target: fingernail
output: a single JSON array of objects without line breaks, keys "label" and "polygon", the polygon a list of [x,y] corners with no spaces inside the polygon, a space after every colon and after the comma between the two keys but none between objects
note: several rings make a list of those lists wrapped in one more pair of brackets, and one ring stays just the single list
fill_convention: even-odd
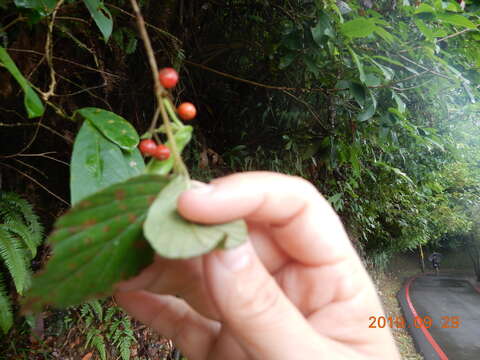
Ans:
[{"label": "fingernail", "polygon": [[225,268],[233,272],[241,270],[247,267],[251,260],[251,250],[247,243],[232,249],[216,251],[216,256],[217,258]]},{"label": "fingernail", "polygon": [[192,184],[192,188],[191,188],[187,191],[197,194],[207,194],[213,191],[214,187],[214,186],[210,184],[207,184],[196,182]]}]

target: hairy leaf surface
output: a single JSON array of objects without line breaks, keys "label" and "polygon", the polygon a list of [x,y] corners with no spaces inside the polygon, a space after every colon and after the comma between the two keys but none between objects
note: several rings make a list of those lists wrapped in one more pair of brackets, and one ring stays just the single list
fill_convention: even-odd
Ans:
[{"label": "hairy leaf surface", "polygon": [[56,222],[54,231],[47,241],[53,245],[53,255],[43,271],[35,277],[32,287],[28,293],[27,308],[38,310],[45,305],[64,307],[80,303],[87,299],[111,294],[113,284],[136,274],[152,260],[152,250],[142,235],[142,224],[146,217],[147,211],[157,195],[168,182],[167,178],[154,175],[143,175],[112,186],[87,198],[76,205]]}]

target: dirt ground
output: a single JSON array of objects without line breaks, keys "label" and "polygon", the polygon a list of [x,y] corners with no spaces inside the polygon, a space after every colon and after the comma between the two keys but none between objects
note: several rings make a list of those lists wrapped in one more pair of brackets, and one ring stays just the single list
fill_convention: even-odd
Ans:
[{"label": "dirt ground", "polygon": [[[416,273],[415,271],[409,270],[401,274],[393,273],[388,273],[388,274],[381,272],[371,274],[384,307],[386,317],[398,318],[403,316],[396,295],[403,283],[404,279]],[[424,358],[419,354],[418,354],[414,346],[413,341],[407,329],[397,328],[393,325],[392,331],[395,341],[403,359],[406,360],[421,360]]]}]

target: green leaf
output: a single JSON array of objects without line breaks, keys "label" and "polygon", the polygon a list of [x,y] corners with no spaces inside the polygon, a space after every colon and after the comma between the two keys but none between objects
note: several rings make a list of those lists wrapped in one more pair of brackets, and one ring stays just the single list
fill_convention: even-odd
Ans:
[{"label": "green leaf", "polygon": [[367,73],[365,77],[365,85],[370,87],[374,87],[379,86],[381,82],[380,80],[375,74],[371,73]]},{"label": "green leaf", "polygon": [[57,3],[57,0],[15,0],[14,2],[17,7],[20,8],[32,9],[38,12],[40,15],[45,16],[51,13],[54,9]]},{"label": "green leaf", "polygon": [[365,82],[365,75],[363,65],[358,56],[353,50],[351,47],[347,46],[348,51],[349,51],[354,62],[358,70],[359,74],[360,81],[363,83]]},{"label": "green leaf", "polygon": [[435,14],[436,12],[435,8],[427,4],[423,3],[419,5],[415,11],[414,14],[429,13]]},{"label": "green leaf", "polygon": [[292,63],[295,59],[297,55],[298,54],[291,52],[293,53],[289,53],[284,56],[283,55],[280,59],[279,65],[279,69],[284,69],[291,65]]},{"label": "green leaf", "polygon": [[163,257],[172,258],[187,258],[200,255],[208,252],[216,248],[229,248],[237,246],[244,242],[247,237],[247,229],[244,221],[240,220],[218,225],[206,225],[189,222],[179,215],[177,211],[177,200],[180,194],[188,188],[188,184],[185,178],[177,176],[162,190],[149,210],[147,218],[144,225],[144,234],[147,239],[156,252]]},{"label": "green leaf", "polygon": [[112,16],[108,9],[107,9],[102,1],[98,0],[83,0],[92,17],[100,30],[103,36],[105,41],[107,42],[112,32],[113,26],[113,21]]},{"label": "green leaf", "polygon": [[406,105],[405,104],[402,100],[398,94],[393,91],[392,92],[392,97],[395,101],[397,104],[397,109],[400,113],[404,113],[406,109]]},{"label": "green leaf", "polygon": [[362,85],[358,83],[354,82],[349,82],[349,87],[351,95],[354,97],[357,102],[362,108],[365,106],[367,95],[367,89]]},{"label": "green leaf", "polygon": [[330,19],[325,13],[321,12],[318,18],[318,21],[315,27],[311,28],[312,37],[317,44],[321,46],[325,38],[326,37],[330,38],[334,38],[334,31],[330,23]]},{"label": "green leaf", "polygon": [[370,57],[368,56],[365,57],[371,62],[379,68],[382,73],[385,79],[385,80],[389,81],[393,79],[395,72],[390,68],[384,65],[380,64]]},{"label": "green leaf", "polygon": [[444,13],[446,14],[441,14],[437,15],[437,18],[443,22],[446,23],[458,26],[467,27],[465,28],[475,29],[476,25],[471,21],[465,17],[461,15],[456,14],[452,14]]},{"label": "green leaf", "polygon": [[[364,111],[357,115],[357,121],[362,122],[370,119],[375,114],[377,105],[377,101],[372,91],[368,89],[365,89],[365,95],[366,97],[365,102],[363,107]],[[367,95],[369,95],[368,99]]]},{"label": "green leaf", "polygon": [[376,26],[374,32],[384,40],[387,42],[391,44],[392,43],[395,41],[395,37],[388,32],[383,28],[379,26]]},{"label": "green leaf", "polygon": [[376,27],[375,23],[369,19],[362,17],[346,22],[340,26],[342,32],[346,36],[350,38],[359,38],[366,37],[370,35],[374,32]]},{"label": "green leaf", "polygon": [[[174,157],[172,156],[165,160],[161,161],[154,158],[151,159],[146,168],[146,172],[151,174],[164,175],[168,174],[172,170],[174,162]],[[178,150],[180,154],[191,139],[193,130],[192,126],[185,126],[177,131],[174,136],[175,142]],[[171,148],[171,144],[168,140],[165,145]]]},{"label": "green leaf", "polygon": [[417,27],[426,38],[426,39],[431,41],[432,40],[434,39],[434,32],[421,20],[417,18],[418,19],[414,19],[414,23],[415,23]]},{"label": "green leaf", "polygon": [[145,167],[143,159],[138,149],[128,152],[124,152],[115,144],[106,139],[89,121],[85,121],[80,130],[75,140],[71,162],[70,179],[71,203],[74,204],[83,198],[97,191],[115,183],[117,183],[142,173]]},{"label": "green leaf", "polygon": [[119,146],[121,148],[125,150],[131,151],[137,147],[139,142],[139,137],[134,127],[124,118],[112,112],[102,109],[91,107],[83,108],[76,111],[78,113],[82,116],[87,119],[108,139]]},{"label": "green leaf", "polygon": [[169,183],[167,178],[154,175],[142,175],[111,186],[81,201],[55,223],[54,231],[47,240],[53,247],[53,255],[42,272],[35,276],[31,289],[28,291],[25,303],[27,309],[37,311],[46,305],[65,307],[82,303],[86,300],[111,294],[115,283],[135,275],[151,262],[153,253],[147,242],[142,238],[142,224],[145,220],[148,209],[161,189]]},{"label": "green leaf", "polygon": [[42,103],[40,99],[36,93],[31,87],[28,81],[24,77],[19,70],[7,52],[4,48],[0,46],[0,61],[11,74],[15,79],[21,87],[24,92],[24,104],[28,114],[28,117],[31,118],[42,116],[44,112],[44,108]]},{"label": "green leaf", "polygon": [[402,67],[405,65],[398,61],[384,56],[376,55],[371,58],[379,59],[383,60],[392,64]]},{"label": "green leaf", "polygon": [[365,110],[362,112],[357,116],[357,120],[360,122],[363,122],[370,119],[375,114],[376,108],[376,104],[373,102],[369,102],[366,106]]}]

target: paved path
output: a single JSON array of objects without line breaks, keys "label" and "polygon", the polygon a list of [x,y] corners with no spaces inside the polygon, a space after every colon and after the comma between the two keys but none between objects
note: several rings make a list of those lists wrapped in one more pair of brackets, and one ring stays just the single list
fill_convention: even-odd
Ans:
[{"label": "paved path", "polygon": [[[480,360],[480,292],[462,277],[451,275],[423,275],[409,279],[399,293],[398,297],[407,321],[407,326],[413,337],[418,350],[424,356],[425,360]],[[423,326],[419,319],[424,319]]]}]

